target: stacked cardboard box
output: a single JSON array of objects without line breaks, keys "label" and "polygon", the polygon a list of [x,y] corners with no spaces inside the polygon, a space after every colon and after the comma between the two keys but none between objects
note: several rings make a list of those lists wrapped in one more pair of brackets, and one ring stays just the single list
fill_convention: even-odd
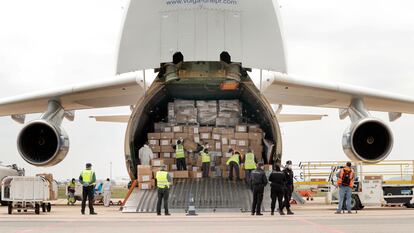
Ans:
[{"label": "stacked cardboard box", "polygon": [[175,100],[173,105],[174,107],[174,111],[176,123],[181,124],[197,124],[197,114],[198,110],[195,106],[195,102],[192,100],[177,100],[179,99]]},{"label": "stacked cardboard box", "polygon": [[218,103],[218,116],[216,119],[216,126],[220,126],[233,127],[238,124],[239,124],[242,112],[242,109],[240,101],[236,100],[219,100]]}]

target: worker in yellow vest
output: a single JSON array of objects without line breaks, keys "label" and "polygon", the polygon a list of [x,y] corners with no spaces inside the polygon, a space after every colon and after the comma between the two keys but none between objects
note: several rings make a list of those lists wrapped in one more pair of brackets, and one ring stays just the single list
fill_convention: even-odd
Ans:
[{"label": "worker in yellow vest", "polygon": [[240,163],[241,159],[240,152],[236,151],[235,152],[232,148],[231,150],[230,148],[229,153],[232,153],[232,156],[228,159],[226,163],[229,167],[229,180],[233,180],[233,170],[235,171],[237,179],[237,181],[240,181]]},{"label": "worker in yellow vest", "polygon": [[170,185],[172,182],[172,180],[169,174],[166,170],[165,166],[162,166],[161,170],[156,173],[156,177],[158,193],[157,208],[157,215],[160,216],[161,214],[161,205],[163,200],[164,202],[164,207],[165,215],[169,216],[170,214],[168,209],[169,189]]},{"label": "worker in yellow vest", "polygon": [[257,168],[256,164],[257,162],[254,154],[252,149],[250,147],[247,154],[246,152],[246,154],[244,158],[244,166],[246,177],[245,181],[246,181],[247,184],[251,184],[250,183],[251,172]]},{"label": "worker in yellow vest", "polygon": [[98,214],[94,211],[93,203],[94,199],[94,191],[96,180],[96,176],[94,171],[92,171],[92,164],[88,163],[86,165],[86,169],[82,171],[82,172],[79,177],[79,181],[83,186],[83,197],[82,201],[81,210],[82,215],[85,215],[86,200],[88,200],[89,208],[90,215],[94,215]]},{"label": "worker in yellow vest", "polygon": [[187,170],[186,165],[186,155],[184,147],[181,140],[178,140],[176,145],[173,146],[174,150],[175,148],[176,162],[177,170],[179,171],[183,170]]},{"label": "worker in yellow vest", "polygon": [[69,204],[74,205],[74,204],[76,201],[75,197],[76,187],[76,182],[75,178],[72,178],[71,183],[70,181],[67,188],[68,198],[68,206]]},{"label": "worker in yellow vest", "polygon": [[205,150],[200,152],[200,153],[202,161],[202,177],[205,178],[209,177],[210,163],[211,160],[210,155],[208,149],[203,149]]}]

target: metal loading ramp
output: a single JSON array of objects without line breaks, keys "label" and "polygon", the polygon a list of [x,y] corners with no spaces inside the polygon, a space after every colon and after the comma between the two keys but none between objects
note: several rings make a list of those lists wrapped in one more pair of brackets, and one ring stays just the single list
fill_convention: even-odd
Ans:
[{"label": "metal loading ramp", "polygon": [[[169,209],[175,212],[185,211],[188,207],[190,195],[194,197],[196,209],[203,211],[235,211],[248,212],[251,210],[252,196],[252,192],[244,182],[245,181],[229,181],[228,179],[216,177],[218,178],[196,179],[175,179],[175,184],[170,188],[169,205]],[[157,190],[139,190],[136,188],[123,208],[123,212],[156,213]],[[262,207],[263,211],[270,209],[270,189],[268,184],[265,191]]]}]

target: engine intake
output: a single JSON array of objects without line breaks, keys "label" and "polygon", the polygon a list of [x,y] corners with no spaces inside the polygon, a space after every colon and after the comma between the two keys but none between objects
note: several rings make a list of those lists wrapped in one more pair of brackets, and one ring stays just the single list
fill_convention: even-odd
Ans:
[{"label": "engine intake", "polygon": [[342,143],[344,151],[349,158],[354,161],[362,161],[370,163],[375,163],[384,160],[388,156],[392,149],[393,145],[393,136],[391,131],[389,127],[382,121],[378,119],[374,118],[364,118],[354,123],[347,129],[343,135]]},{"label": "engine intake", "polygon": [[62,128],[42,119],[31,122],[24,127],[19,135],[17,144],[19,153],[26,162],[36,166],[52,166],[57,164],[65,158],[68,152],[69,146],[69,139],[66,133]]}]

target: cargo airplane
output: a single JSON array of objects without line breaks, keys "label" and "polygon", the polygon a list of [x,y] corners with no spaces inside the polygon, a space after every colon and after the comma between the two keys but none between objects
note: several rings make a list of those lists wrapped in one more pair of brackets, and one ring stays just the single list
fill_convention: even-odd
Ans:
[{"label": "cargo airplane", "polygon": [[[69,151],[69,139],[61,125],[64,118],[72,121],[76,110],[121,106],[134,106],[128,122],[125,138],[125,156],[127,168],[132,179],[136,176],[137,150],[145,142],[147,133],[153,130],[152,123],[162,121],[167,115],[167,103],[175,99],[211,100],[216,99],[238,99],[242,102],[246,112],[251,120],[260,124],[265,131],[265,138],[274,143],[274,147],[269,152],[271,161],[279,161],[282,156],[282,140],[277,113],[272,108],[271,104],[323,107],[339,109],[340,120],[349,117],[351,124],[342,137],[343,150],[349,158],[356,161],[377,162],[386,159],[393,146],[393,135],[387,123],[371,116],[370,111],[388,112],[390,121],[398,120],[402,113],[414,114],[414,98],[356,86],[293,77],[287,73],[286,54],[278,2],[274,0],[130,0],[125,11],[118,49],[117,74],[110,79],[97,82],[81,84],[7,98],[0,100],[0,116],[8,116],[20,123],[25,123],[25,114],[43,113],[39,119],[26,123],[17,138],[17,148],[24,160],[35,166],[52,166],[62,161]],[[148,81],[151,76],[156,76],[153,82]],[[256,86],[252,80],[261,80]]]}]

